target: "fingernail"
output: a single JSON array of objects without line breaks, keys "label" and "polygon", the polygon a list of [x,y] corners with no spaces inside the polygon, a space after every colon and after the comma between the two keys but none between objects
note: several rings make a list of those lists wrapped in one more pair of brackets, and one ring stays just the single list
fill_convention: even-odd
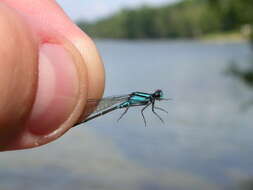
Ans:
[{"label": "fingernail", "polygon": [[29,119],[27,124],[31,132],[35,134],[43,135],[51,133],[57,129],[67,120],[74,109],[77,102],[78,92],[78,87],[79,85],[77,71],[74,63],[70,55],[62,46],[58,45],[48,44],[44,44],[40,49],[39,58],[39,62],[38,87],[37,91],[34,105]]}]

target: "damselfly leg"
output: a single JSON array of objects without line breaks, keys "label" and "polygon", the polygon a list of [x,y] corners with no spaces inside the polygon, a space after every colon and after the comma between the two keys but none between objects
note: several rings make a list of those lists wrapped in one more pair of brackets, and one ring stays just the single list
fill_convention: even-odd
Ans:
[{"label": "damselfly leg", "polygon": [[[158,107],[157,108],[154,104],[154,109],[157,109],[164,112],[168,114],[168,111],[162,108]],[[173,100],[170,98],[161,98],[160,100],[164,101],[165,100],[166,101]]]},{"label": "damselfly leg", "polygon": [[122,118],[127,112],[129,108],[128,106],[123,113],[121,115],[117,121],[118,122],[120,122],[118,121],[122,119]]},{"label": "damselfly leg", "polygon": [[167,112],[165,109],[158,107],[154,107],[154,109],[157,109],[164,112],[168,114],[168,110]]},{"label": "damselfly leg", "polygon": [[155,112],[155,101],[153,101],[152,104],[152,112],[159,118],[162,123],[164,123],[163,119]]},{"label": "damselfly leg", "polygon": [[145,124],[145,126],[147,126],[145,117],[143,112],[144,112],[145,109],[149,106],[150,106],[151,102],[147,104],[141,111],[142,116]]}]

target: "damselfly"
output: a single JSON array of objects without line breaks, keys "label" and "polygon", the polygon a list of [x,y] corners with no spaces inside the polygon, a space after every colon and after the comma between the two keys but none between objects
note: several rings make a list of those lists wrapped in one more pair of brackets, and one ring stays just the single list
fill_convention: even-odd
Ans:
[{"label": "damselfly", "polygon": [[165,109],[158,107],[155,106],[155,103],[158,99],[158,101],[165,100],[170,100],[168,99],[163,98],[163,94],[162,90],[157,90],[153,93],[135,92],[127,95],[119,96],[107,97],[100,100],[88,100],[88,104],[89,103],[97,104],[96,108],[92,114],[84,120],[76,124],[77,125],[89,121],[98,117],[104,115],[117,109],[121,109],[125,108],[125,110],[121,115],[118,120],[118,121],[126,114],[130,107],[139,106],[143,106],[141,113],[141,114],[146,127],[146,120],[144,114],[144,110],[151,105],[152,111],[160,120],[160,121],[164,123],[163,119],[155,112],[155,109],[168,113]]}]

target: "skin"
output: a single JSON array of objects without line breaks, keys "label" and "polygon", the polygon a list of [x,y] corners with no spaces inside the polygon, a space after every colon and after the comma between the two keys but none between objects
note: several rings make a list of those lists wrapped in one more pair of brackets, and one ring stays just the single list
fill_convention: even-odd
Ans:
[{"label": "skin", "polygon": [[72,22],[54,0],[24,0],[20,1],[8,0],[0,0],[0,100],[0,151],[13,150],[37,147],[48,143],[60,137],[76,123],[84,118],[86,110],[86,102],[88,98],[101,98],[104,90],[104,71],[101,59],[93,41]]}]

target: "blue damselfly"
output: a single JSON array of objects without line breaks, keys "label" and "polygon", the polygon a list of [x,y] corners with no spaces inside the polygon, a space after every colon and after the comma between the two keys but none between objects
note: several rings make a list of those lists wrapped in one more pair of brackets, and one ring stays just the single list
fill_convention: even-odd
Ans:
[{"label": "blue damselfly", "polygon": [[170,100],[168,99],[163,98],[163,94],[162,90],[157,90],[153,93],[135,92],[127,95],[117,96],[107,97],[100,100],[91,100],[93,99],[88,100],[88,103],[92,103],[96,105],[96,108],[90,116],[89,116],[84,120],[76,124],[77,125],[89,121],[98,117],[106,114],[115,110],[125,108],[125,110],[121,115],[118,120],[119,121],[127,112],[130,107],[139,106],[143,106],[141,112],[143,120],[146,127],[146,120],[143,112],[147,107],[151,106],[152,108],[152,112],[158,117],[160,121],[164,123],[163,119],[155,112],[155,109],[168,113],[167,111],[162,108],[158,107],[155,106],[155,103],[158,99],[158,101],[165,100]]}]

